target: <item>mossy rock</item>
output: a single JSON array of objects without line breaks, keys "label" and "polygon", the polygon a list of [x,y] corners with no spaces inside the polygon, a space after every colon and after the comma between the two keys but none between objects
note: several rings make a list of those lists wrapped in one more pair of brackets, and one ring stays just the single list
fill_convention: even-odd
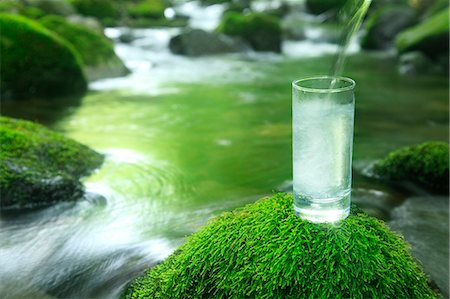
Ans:
[{"label": "mossy rock", "polygon": [[447,8],[430,17],[421,23],[402,32],[397,37],[396,42],[396,46],[399,53],[403,53],[413,51],[419,51],[423,52],[432,58],[434,58],[442,54],[448,55],[449,47],[449,9]]},{"label": "mossy rock", "polygon": [[0,14],[0,26],[1,30],[0,41],[0,63],[1,67],[0,86],[0,95],[2,99],[22,99],[38,97],[44,97],[49,98],[70,95],[82,95],[87,90],[87,85],[78,55],[71,45],[36,22],[21,16],[10,14]]},{"label": "mossy rock", "polygon": [[74,6],[78,13],[82,15],[94,17],[98,19],[105,25],[113,25],[116,21],[121,15],[122,1],[100,0],[71,0],[72,5]]},{"label": "mossy rock", "polygon": [[391,153],[386,157],[374,165],[373,169],[376,174],[384,178],[391,180],[409,180],[420,184],[434,191],[441,192],[448,192],[449,188],[449,144],[445,142],[427,142],[422,144],[401,148]]},{"label": "mossy rock", "polygon": [[362,39],[361,46],[366,49],[387,49],[393,47],[396,35],[404,29],[413,25],[417,22],[417,16],[415,11],[411,8],[405,5],[392,5],[390,6],[381,7],[370,16],[365,24],[365,34]]},{"label": "mossy rock", "polygon": [[253,13],[246,15],[231,11],[224,14],[216,31],[227,35],[240,37],[247,41],[255,51],[264,51],[281,52],[281,40],[282,32],[279,19],[273,16],[261,13]]},{"label": "mossy rock", "polygon": [[346,2],[346,0],[306,0],[306,6],[311,13],[316,14],[321,14],[328,11],[332,11],[336,12],[344,6]]},{"label": "mossy rock", "polygon": [[427,278],[410,254],[410,249],[402,237],[393,232],[381,221],[367,215],[354,207],[349,217],[337,224],[314,224],[300,219],[294,215],[292,204],[292,196],[281,193],[258,201],[234,212],[226,213],[209,221],[205,227],[190,237],[184,245],[167,259],[131,283],[121,296],[126,299],[135,298],[438,298],[439,296],[429,287]]},{"label": "mossy rock", "polygon": [[164,12],[167,7],[167,2],[163,0],[142,0],[135,3],[131,2],[128,5],[127,11],[129,16],[133,18],[144,18],[157,19],[161,19],[165,18]]},{"label": "mossy rock", "polygon": [[4,117],[0,117],[0,192],[1,196],[0,209],[23,208],[43,206],[59,201],[75,200],[83,196],[83,187],[79,180],[83,177],[102,164],[103,156],[87,147],[48,129],[40,125],[27,121]]},{"label": "mossy rock", "polygon": [[55,16],[48,16],[41,19],[40,23],[48,29],[53,31],[61,37],[68,41],[80,55],[85,72],[89,80],[94,80],[102,78],[123,76],[129,73],[122,61],[118,58],[114,51],[113,44],[107,37],[83,26],[67,22],[63,17]]},{"label": "mossy rock", "polygon": [[54,14],[58,15],[67,16],[71,15],[75,13],[75,9],[71,4],[69,1],[63,0],[28,0],[27,3],[28,6],[37,8],[43,11],[47,14]]}]

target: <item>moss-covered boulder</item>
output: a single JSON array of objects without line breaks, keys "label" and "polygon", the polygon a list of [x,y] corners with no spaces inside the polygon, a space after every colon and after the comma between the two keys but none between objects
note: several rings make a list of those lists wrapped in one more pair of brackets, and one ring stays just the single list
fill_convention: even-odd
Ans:
[{"label": "moss-covered boulder", "polygon": [[103,25],[109,26],[113,26],[117,24],[118,20],[121,16],[121,10],[123,10],[122,1],[98,0],[71,0],[71,2],[76,9],[78,13],[82,15],[94,17],[101,21]]},{"label": "moss-covered boulder", "polygon": [[413,25],[417,22],[417,16],[415,11],[411,8],[405,5],[392,5],[380,8],[371,15],[365,24],[365,34],[362,39],[361,46],[366,49],[387,49],[393,47],[396,35],[404,29]]},{"label": "moss-covered boulder", "polygon": [[130,284],[123,294],[122,298],[336,298],[437,298],[436,294],[429,288],[426,276],[410,255],[409,247],[401,237],[390,231],[384,223],[353,208],[350,216],[338,224],[314,224],[300,219],[294,215],[291,195],[280,194],[264,199],[233,212],[227,213],[210,221],[203,229],[191,236],[183,246],[161,264],[149,270]]},{"label": "moss-covered boulder", "polygon": [[27,6],[35,7],[42,10],[43,11],[47,14],[53,14],[65,16],[68,16],[75,13],[75,9],[71,4],[69,1],[63,0],[27,0]]},{"label": "moss-covered boulder", "polygon": [[67,22],[64,18],[57,16],[48,16],[40,19],[41,24],[61,37],[68,41],[80,55],[81,59],[86,75],[89,80],[94,80],[102,78],[123,76],[129,73],[129,71],[115,53],[112,42],[105,36],[83,26]]},{"label": "moss-covered boulder", "polygon": [[399,53],[403,53],[411,51],[422,51],[430,57],[433,58],[443,55],[448,55],[449,47],[449,8],[447,8],[442,11],[430,17],[421,23],[400,33],[397,37],[396,42],[396,46]]},{"label": "moss-covered boulder", "polygon": [[439,142],[427,142],[422,144],[401,148],[391,153],[386,157],[374,165],[374,172],[383,178],[391,180],[409,180],[420,184],[432,190],[439,192],[448,192],[449,186],[449,144],[445,142]]},{"label": "moss-covered boulder", "polygon": [[164,18],[164,12],[167,7],[167,1],[161,0],[141,0],[134,3],[130,2],[127,9],[128,15],[133,18],[148,18],[157,19]]},{"label": "moss-covered boulder", "polygon": [[85,146],[32,122],[3,117],[0,117],[0,193],[1,197],[0,209],[22,208],[43,206],[60,201],[76,200],[83,195],[83,187],[79,180],[83,177],[102,164],[103,156]]},{"label": "moss-covered boulder", "polygon": [[281,52],[281,40],[282,32],[279,19],[273,16],[261,13],[253,13],[246,15],[231,11],[224,14],[216,31],[227,35],[240,37],[247,41],[255,51],[264,51]]},{"label": "moss-covered boulder", "polygon": [[0,63],[1,67],[0,80],[0,95],[2,99],[23,99],[37,97],[56,97],[68,95],[81,95],[86,91],[87,85],[78,55],[71,45],[39,24],[24,17],[10,14],[0,14],[0,26],[1,30],[0,39]]}]

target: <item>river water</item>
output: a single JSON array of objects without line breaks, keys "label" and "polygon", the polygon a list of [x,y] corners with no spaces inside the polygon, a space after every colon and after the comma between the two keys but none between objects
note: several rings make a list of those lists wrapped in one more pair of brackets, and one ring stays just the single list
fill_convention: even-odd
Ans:
[{"label": "river water", "polygon": [[[49,208],[22,214],[0,215],[0,298],[116,298],[124,285],[134,276],[163,259],[183,243],[185,236],[194,232],[208,219],[221,213],[250,203],[277,190],[289,190],[291,186],[291,81],[299,77],[327,73],[333,60],[332,53],[338,49],[336,45],[316,41],[284,42],[282,54],[246,53],[193,58],[172,55],[167,48],[168,39],[179,29],[137,29],[130,31],[137,39],[129,45],[116,42],[116,49],[132,72],[128,77],[92,82],[89,93],[78,103],[57,109],[39,101],[3,105],[4,113],[39,121],[106,155],[105,163],[97,172],[85,180],[87,190],[103,195],[106,200],[86,200],[73,203],[61,203]],[[429,76],[403,77],[397,74],[395,59],[388,53],[360,53],[357,46],[353,44],[345,75],[357,81],[355,130],[353,201],[358,202],[368,213],[387,220],[390,209],[399,205],[409,194],[366,178],[362,175],[370,164],[392,150],[402,146],[429,140],[448,140],[448,83],[446,78]],[[202,19],[205,11],[187,5],[196,27],[213,28],[218,18]],[[106,30],[113,39],[128,28]],[[210,8],[220,12],[220,6]]]}]

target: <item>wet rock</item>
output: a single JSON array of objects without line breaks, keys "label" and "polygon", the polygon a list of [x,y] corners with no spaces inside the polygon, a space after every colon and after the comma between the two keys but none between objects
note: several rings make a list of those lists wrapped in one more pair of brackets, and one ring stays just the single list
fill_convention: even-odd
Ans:
[{"label": "wet rock", "polygon": [[395,38],[399,32],[415,24],[417,20],[416,12],[411,8],[407,6],[386,6],[388,7],[383,7],[374,12],[366,22],[366,32],[362,39],[361,46],[366,49],[387,49],[393,47],[394,45]]},{"label": "wet rock", "polygon": [[406,200],[404,204],[394,209],[391,214],[392,219],[388,224],[392,229],[403,234],[406,239],[412,246],[413,255],[421,261],[424,269],[430,276],[440,289],[445,298],[449,297],[449,228],[449,201],[448,197],[426,196],[428,197],[413,197]]},{"label": "wet rock", "polygon": [[239,52],[245,50],[246,48],[245,44],[237,39],[222,35],[208,32],[198,29],[189,29],[174,37],[170,40],[169,47],[174,54],[178,54],[190,56],[196,56],[216,54],[222,53]]},{"label": "wet rock", "polygon": [[418,51],[413,51],[415,52],[410,52],[403,54],[399,58],[399,64],[398,68],[400,74],[407,75],[414,75],[423,73],[427,73],[431,72],[434,67],[434,62],[424,54]]},{"label": "wet rock", "polygon": [[18,209],[38,207],[61,201],[70,201],[78,199],[83,195],[84,190],[79,178],[88,174],[102,163],[104,157],[85,146],[34,123],[0,116],[0,170],[1,174],[0,181],[0,190],[1,196],[0,209]]}]

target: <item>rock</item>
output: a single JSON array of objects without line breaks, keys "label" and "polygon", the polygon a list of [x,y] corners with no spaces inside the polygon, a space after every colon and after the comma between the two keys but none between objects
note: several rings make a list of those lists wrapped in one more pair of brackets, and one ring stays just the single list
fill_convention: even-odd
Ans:
[{"label": "rock", "polygon": [[245,50],[245,45],[237,40],[227,36],[219,34],[211,33],[198,29],[189,29],[170,39],[169,47],[172,53],[190,56],[197,56],[224,53],[237,52]]},{"label": "rock", "polygon": [[42,25],[53,31],[72,45],[75,50],[79,53],[86,76],[91,81],[103,78],[124,76],[130,72],[114,52],[113,43],[103,35],[82,26],[67,22],[64,18],[56,16],[47,16],[40,20]]},{"label": "rock", "polygon": [[67,16],[75,13],[75,8],[71,5],[69,1],[55,0],[28,0],[27,5],[35,7],[40,9],[43,11],[47,14],[52,14],[56,15]]},{"label": "rock", "polygon": [[22,99],[38,97],[50,98],[55,97],[81,95],[86,91],[87,86],[80,61],[77,54],[69,44],[37,23],[24,17],[8,14],[0,14],[0,26],[1,30],[0,41],[0,64],[2,68],[0,82],[0,95],[2,100],[11,99]]},{"label": "rock", "polygon": [[314,14],[322,14],[322,13],[331,11],[336,12],[344,6],[346,2],[346,0],[306,0],[306,6],[309,12],[313,13]]},{"label": "rock", "polygon": [[449,47],[449,9],[447,8],[442,11],[430,17],[421,23],[411,28],[405,30],[398,34],[396,41],[396,46],[399,53],[403,53],[413,51],[421,51],[431,58],[435,58],[440,55],[444,54],[448,55]]},{"label": "rock", "polygon": [[430,189],[431,191],[448,193],[449,187],[449,144],[446,142],[436,142],[428,142],[399,149],[391,153],[386,157],[374,165],[373,169],[374,173],[385,179],[392,180],[403,180],[412,181]]},{"label": "rock", "polygon": [[112,26],[117,25],[118,21],[121,16],[121,12],[123,9],[122,5],[122,1],[93,0],[72,0],[71,2],[74,6],[79,14],[96,18],[105,26]]},{"label": "rock", "polygon": [[433,67],[434,62],[429,58],[421,52],[417,51],[413,51],[415,52],[410,52],[403,54],[399,57],[399,64],[398,68],[400,74],[407,75],[412,75],[425,73],[429,73]]},{"label": "rock", "polygon": [[270,198],[260,200],[236,211],[226,213],[212,220],[201,230],[188,238],[187,243],[181,247],[167,259],[135,280],[122,294],[122,298],[258,298],[436,298],[437,294],[428,286],[426,277],[409,253],[407,244],[396,234],[390,231],[383,222],[365,214],[354,206],[350,216],[338,224],[315,224],[302,220],[294,215],[292,204],[293,196],[280,193]]},{"label": "rock", "polygon": [[447,196],[444,197],[415,197],[407,199],[404,204],[394,209],[391,214],[392,219],[388,224],[394,230],[403,234],[408,242],[411,243],[413,255],[420,261],[426,273],[430,275],[432,279],[440,289],[445,298],[449,298],[449,269],[448,265],[449,257],[449,200]]},{"label": "rock", "polygon": [[83,196],[83,187],[80,181],[81,177],[86,175],[102,164],[103,156],[83,145],[31,122],[4,117],[0,117],[0,168],[1,172],[0,183],[0,190],[1,196],[0,209],[18,209],[45,206],[55,202],[76,200]]},{"label": "rock", "polygon": [[128,31],[123,32],[119,35],[118,39],[120,42],[128,44],[132,42],[138,38],[132,33],[134,32],[130,31],[126,30]]},{"label": "rock", "polygon": [[370,16],[365,25],[365,34],[362,39],[361,46],[366,49],[387,49],[393,47],[394,45],[395,38],[399,32],[415,24],[417,20],[416,12],[411,8],[407,6],[387,6],[379,9]]},{"label": "rock", "polygon": [[67,21],[73,24],[79,25],[86,28],[94,31],[102,35],[103,35],[104,29],[102,25],[96,18],[79,15],[71,15],[65,19],[67,20]]},{"label": "rock", "polygon": [[231,36],[235,36],[240,37],[247,41],[255,51],[262,51],[281,52],[281,40],[282,32],[279,18],[261,13],[253,13],[246,15],[234,12],[228,12],[223,16],[217,29],[218,32]]}]

